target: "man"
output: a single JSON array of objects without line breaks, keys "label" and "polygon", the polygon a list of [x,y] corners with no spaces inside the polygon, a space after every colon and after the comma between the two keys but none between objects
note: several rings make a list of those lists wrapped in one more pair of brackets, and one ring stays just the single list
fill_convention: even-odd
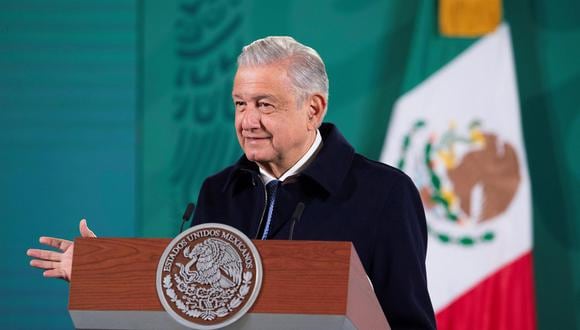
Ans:
[{"label": "man", "polygon": [[[238,139],[244,154],[237,163],[206,179],[201,190],[193,223],[222,222],[238,228],[251,238],[349,241],[353,243],[371,281],[384,312],[393,328],[435,329],[434,315],[427,289],[425,268],[426,228],[424,213],[416,188],[405,174],[389,166],[369,160],[356,153],[332,124],[322,124],[328,102],[328,80],[324,64],[316,51],[288,37],[269,37],[256,41],[245,47],[238,59],[238,68],[234,81],[232,95],[235,107],[235,126]],[[63,253],[29,249],[29,255],[41,259],[30,261],[33,266],[46,269],[45,276],[69,279],[73,245],[70,241],[42,237],[41,242],[61,249]],[[298,221],[290,221],[297,205],[304,205],[303,214]],[[81,236],[94,236],[83,219],[81,225]]]}]

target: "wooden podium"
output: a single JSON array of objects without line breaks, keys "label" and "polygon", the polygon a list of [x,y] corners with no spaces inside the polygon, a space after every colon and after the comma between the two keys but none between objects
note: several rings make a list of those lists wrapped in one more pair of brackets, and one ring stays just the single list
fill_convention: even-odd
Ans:
[{"label": "wooden podium", "polygon": [[[225,329],[389,329],[388,324],[354,248],[350,242],[335,242],[256,240],[255,244],[261,257],[264,271],[261,291],[255,303],[246,315]],[[75,242],[74,259],[69,301],[69,312],[77,329],[186,329],[167,314],[159,301],[156,291],[156,271],[160,256],[171,240],[165,239],[76,238]]]}]

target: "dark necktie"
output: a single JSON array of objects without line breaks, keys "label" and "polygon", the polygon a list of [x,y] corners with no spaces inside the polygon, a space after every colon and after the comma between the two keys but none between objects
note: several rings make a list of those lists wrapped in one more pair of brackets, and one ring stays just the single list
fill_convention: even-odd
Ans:
[{"label": "dark necktie", "polygon": [[281,182],[282,181],[276,180],[272,180],[266,185],[267,197],[267,214],[266,223],[263,234],[261,238],[263,240],[267,238],[271,223],[273,215],[273,211],[276,199],[277,190]]}]

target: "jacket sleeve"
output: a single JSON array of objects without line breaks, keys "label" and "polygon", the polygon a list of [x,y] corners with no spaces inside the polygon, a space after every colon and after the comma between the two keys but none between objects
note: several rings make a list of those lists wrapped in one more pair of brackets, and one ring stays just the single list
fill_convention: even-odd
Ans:
[{"label": "jacket sleeve", "polygon": [[375,232],[375,247],[371,277],[378,298],[390,324],[393,329],[436,329],[436,324],[434,314],[427,287],[425,260],[427,244],[427,234],[425,214],[418,192],[411,179],[405,175],[401,175],[398,181],[387,193],[382,215]]}]

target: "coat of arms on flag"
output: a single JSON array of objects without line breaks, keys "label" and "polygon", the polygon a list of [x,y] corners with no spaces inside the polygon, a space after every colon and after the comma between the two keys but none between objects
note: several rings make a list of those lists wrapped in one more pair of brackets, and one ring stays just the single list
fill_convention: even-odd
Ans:
[{"label": "coat of arms on flag", "polygon": [[483,225],[494,223],[510,205],[517,191],[521,178],[519,160],[514,146],[501,138],[501,133],[487,131],[480,120],[474,119],[461,127],[454,121],[450,121],[447,128],[441,132],[431,131],[427,119],[417,119],[402,138],[398,168],[410,174],[418,187],[422,201],[431,220],[428,226],[429,234],[443,243],[456,244],[467,247],[492,241],[496,234],[492,227]]}]

